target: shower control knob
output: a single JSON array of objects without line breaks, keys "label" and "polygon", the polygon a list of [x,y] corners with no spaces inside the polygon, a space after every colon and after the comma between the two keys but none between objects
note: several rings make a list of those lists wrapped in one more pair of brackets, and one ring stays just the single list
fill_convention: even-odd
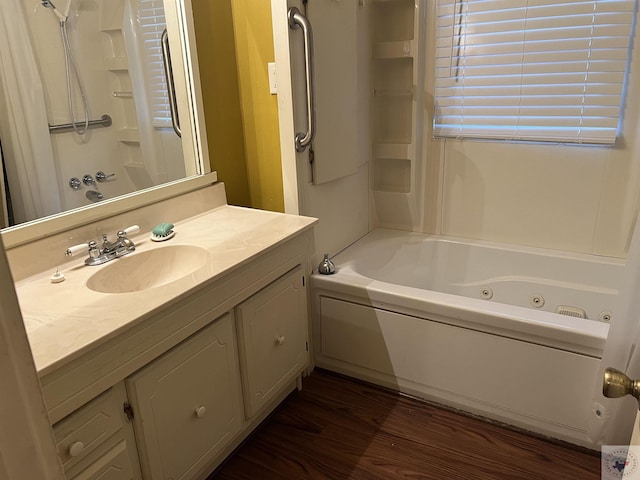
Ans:
[{"label": "shower control knob", "polygon": [[102,171],[98,171],[96,174],[96,177],[95,177],[98,182],[105,182],[108,178],[116,176],[115,175],[115,173],[110,174],[106,174]]},{"label": "shower control knob", "polygon": [[603,395],[608,398],[617,398],[629,395],[633,396],[638,400],[640,408],[640,380],[633,380],[624,373],[614,368],[609,367],[605,369],[603,381]]},{"label": "shower control knob", "polygon": [[76,177],[72,177],[69,181],[69,185],[72,189],[77,190],[81,187],[81,183],[80,179]]},{"label": "shower control knob", "polygon": [[85,185],[90,186],[96,185],[93,177],[89,174],[85,174],[83,177],[82,181]]}]

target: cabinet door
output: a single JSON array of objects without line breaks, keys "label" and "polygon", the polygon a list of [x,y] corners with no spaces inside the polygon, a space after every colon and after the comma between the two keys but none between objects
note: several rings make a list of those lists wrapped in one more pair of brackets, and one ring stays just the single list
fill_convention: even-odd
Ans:
[{"label": "cabinet door", "polygon": [[145,479],[167,479],[175,480],[192,478],[196,473],[217,455],[240,429],[242,422],[241,393],[235,339],[231,314],[226,314],[215,322],[142,369],[127,380],[127,387],[134,411],[134,426],[138,443],[142,470]]},{"label": "cabinet door", "polygon": [[236,308],[246,414],[248,418],[256,413],[289,382],[307,366],[309,357],[307,332],[308,318],[302,268],[298,266],[288,273],[251,297]]}]

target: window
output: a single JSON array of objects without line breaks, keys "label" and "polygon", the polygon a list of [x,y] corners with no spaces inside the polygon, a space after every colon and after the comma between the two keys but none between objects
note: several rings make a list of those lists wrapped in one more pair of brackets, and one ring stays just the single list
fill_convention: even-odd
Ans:
[{"label": "window", "polygon": [[436,19],[436,66],[434,136],[606,144],[614,144],[618,130],[624,84],[626,77],[632,27],[635,14],[635,0],[575,0],[571,1],[535,0],[438,0]]},{"label": "window", "polygon": [[159,128],[172,128],[171,116],[162,53],[161,37],[166,25],[163,3],[163,0],[138,0],[137,13],[140,31],[142,35],[142,49],[143,67],[148,89],[148,96],[153,126]]}]

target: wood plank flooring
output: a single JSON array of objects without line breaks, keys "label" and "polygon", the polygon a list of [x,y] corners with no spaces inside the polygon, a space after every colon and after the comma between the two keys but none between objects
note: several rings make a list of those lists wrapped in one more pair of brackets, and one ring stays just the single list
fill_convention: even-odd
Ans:
[{"label": "wood plank flooring", "polygon": [[333,479],[392,480],[398,479],[471,480],[581,480],[600,479],[600,460],[598,456],[558,445],[473,418],[461,415],[322,371],[316,371],[304,380],[303,391],[292,394],[248,441],[212,476],[209,480]]}]

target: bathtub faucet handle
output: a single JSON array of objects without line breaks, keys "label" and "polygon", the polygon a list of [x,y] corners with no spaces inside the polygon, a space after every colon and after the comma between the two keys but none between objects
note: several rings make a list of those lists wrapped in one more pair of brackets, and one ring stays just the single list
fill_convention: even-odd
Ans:
[{"label": "bathtub faucet handle", "polygon": [[328,275],[335,273],[336,269],[335,265],[329,258],[329,254],[325,252],[322,262],[319,264],[318,269],[319,274]]}]

